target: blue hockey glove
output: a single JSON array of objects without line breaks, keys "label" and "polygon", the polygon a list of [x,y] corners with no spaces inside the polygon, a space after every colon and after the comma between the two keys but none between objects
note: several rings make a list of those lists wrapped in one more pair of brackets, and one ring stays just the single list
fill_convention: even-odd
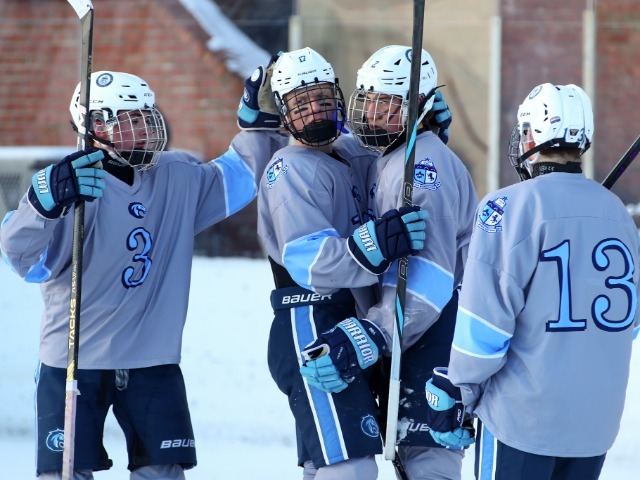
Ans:
[{"label": "blue hockey glove", "polygon": [[432,121],[437,129],[438,135],[441,140],[444,144],[447,144],[449,139],[449,128],[452,122],[452,116],[449,108],[443,97],[442,93],[438,89],[434,96],[434,102],[431,110],[435,113]]},{"label": "blue hockey glove", "polygon": [[391,262],[410,254],[414,255],[424,248],[427,212],[414,205],[410,207],[402,207],[398,210],[390,210],[377,220],[371,220],[359,227],[348,239],[348,247],[352,256],[361,267],[374,274],[378,275],[383,273],[388,269]]},{"label": "blue hockey glove", "polygon": [[301,375],[307,379],[308,383],[323,391],[330,393],[336,393],[344,390],[353,379],[364,369],[374,364],[386,349],[386,342],[382,333],[375,324],[367,320],[359,320],[353,317],[342,321],[330,330],[322,334],[313,342],[306,346],[302,353],[303,365],[300,369]]},{"label": "blue hockey glove", "polygon": [[244,89],[243,96],[240,101],[237,113],[237,122],[239,127],[244,130],[268,130],[277,131],[281,125],[281,120],[274,99],[270,84],[270,78],[272,74],[274,64],[282,53],[272,56],[272,57],[267,67],[259,66],[254,72],[250,78],[246,79]]},{"label": "blue hockey glove", "polygon": [[462,403],[460,389],[452,384],[447,376],[448,368],[438,367],[433,370],[432,378],[426,384],[426,394],[428,409],[426,422],[430,429],[429,431],[434,441],[443,446],[454,449],[459,449],[468,447],[475,441],[474,437],[475,433],[469,416],[465,416],[465,410]]},{"label": "blue hockey glove", "polygon": [[32,184],[28,193],[28,201],[37,212],[45,218],[50,219],[60,218],[67,213],[71,205],[78,201],[92,201],[96,198],[102,197],[105,186],[104,178],[108,175],[102,168],[101,160],[105,159],[105,152],[94,148],[88,148],[67,156],[57,164],[51,165],[37,172],[32,178]]}]

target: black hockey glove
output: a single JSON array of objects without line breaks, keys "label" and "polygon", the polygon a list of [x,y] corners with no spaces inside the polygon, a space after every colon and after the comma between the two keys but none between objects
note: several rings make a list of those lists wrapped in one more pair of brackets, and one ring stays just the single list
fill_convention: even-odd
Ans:
[{"label": "black hockey glove", "polygon": [[435,367],[431,378],[426,382],[426,394],[428,409],[426,422],[430,429],[429,431],[434,441],[443,446],[453,449],[465,449],[473,443],[475,434],[470,417],[465,414],[465,409],[461,397],[460,389],[452,384],[448,377],[448,369],[443,367]]},{"label": "black hockey glove", "polygon": [[386,349],[386,342],[382,333],[375,324],[367,320],[359,320],[353,317],[338,323],[335,327],[321,335],[301,352],[303,363],[300,372],[310,385],[329,393],[336,393],[344,390],[353,379],[364,369],[374,364]]},{"label": "black hockey glove", "polygon": [[281,54],[273,55],[267,67],[259,66],[254,72],[250,78],[246,79],[244,89],[243,96],[240,101],[237,113],[237,122],[239,127],[243,130],[267,130],[278,131],[281,125],[281,120],[276,106],[271,88],[270,82],[274,64]]},{"label": "black hockey glove", "polygon": [[49,219],[60,218],[67,213],[71,205],[78,201],[92,201],[96,198],[102,197],[105,186],[104,178],[108,175],[102,168],[101,160],[105,159],[105,152],[94,148],[88,148],[67,156],[57,164],[51,165],[37,172],[32,178],[32,185],[28,192],[28,200],[32,207],[43,217]]},{"label": "black hockey glove", "polygon": [[361,267],[374,274],[378,275],[384,273],[393,261],[409,255],[414,255],[424,248],[427,212],[415,205],[408,207],[402,207],[398,210],[390,210],[377,220],[371,220],[358,228],[348,239],[348,247],[352,256]]}]

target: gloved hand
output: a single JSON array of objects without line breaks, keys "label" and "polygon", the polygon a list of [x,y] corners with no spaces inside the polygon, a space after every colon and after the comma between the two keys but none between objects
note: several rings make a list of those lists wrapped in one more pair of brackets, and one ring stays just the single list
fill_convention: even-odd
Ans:
[{"label": "gloved hand", "polygon": [[270,130],[277,131],[281,125],[281,120],[274,99],[273,93],[271,89],[270,80],[272,73],[274,64],[282,53],[272,56],[267,67],[259,66],[254,72],[250,78],[246,79],[244,89],[243,96],[240,101],[237,113],[237,122],[239,127],[243,130]]},{"label": "gloved hand", "polygon": [[398,210],[390,210],[377,220],[371,220],[359,227],[348,239],[348,247],[352,256],[361,267],[374,274],[378,275],[383,273],[388,269],[391,262],[410,254],[414,255],[424,248],[427,212],[415,205],[408,207],[402,207]]},{"label": "gloved hand", "polygon": [[342,321],[330,330],[320,335],[301,352],[303,365],[300,369],[301,375],[306,378],[309,384],[323,391],[330,393],[336,393],[344,390],[355,377],[362,370],[374,364],[387,347],[386,342],[382,333],[375,324],[367,320],[360,320],[352,317]]},{"label": "gloved hand", "polygon": [[105,152],[94,148],[88,148],[69,155],[56,164],[51,165],[37,172],[32,178],[32,184],[28,193],[28,201],[41,216],[48,219],[60,218],[66,214],[73,203],[80,201],[92,201],[96,198],[102,197],[105,186],[104,178],[108,175],[102,168],[101,160],[105,159]]},{"label": "gloved hand", "polygon": [[426,422],[430,429],[429,431],[434,441],[443,446],[454,449],[466,448],[474,442],[475,433],[469,416],[465,416],[465,410],[462,403],[460,389],[452,384],[448,377],[448,369],[443,367],[435,367],[432,376],[426,384],[426,394],[428,409]]},{"label": "gloved hand", "polygon": [[434,96],[434,102],[431,109],[434,113],[432,122],[437,130],[437,134],[443,143],[447,145],[449,138],[449,128],[452,122],[452,116],[448,106],[446,103],[440,90],[437,90]]}]

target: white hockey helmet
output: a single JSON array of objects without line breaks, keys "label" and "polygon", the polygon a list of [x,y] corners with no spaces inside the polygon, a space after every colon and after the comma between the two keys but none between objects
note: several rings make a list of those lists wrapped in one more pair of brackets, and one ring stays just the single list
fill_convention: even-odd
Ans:
[{"label": "white hockey helmet", "polygon": [[317,52],[309,47],[283,53],[275,63],[271,79],[271,86],[272,90],[276,96],[276,102],[279,96],[281,100],[289,92],[301,86],[321,82],[337,83],[333,68],[329,62]]},{"label": "white hockey helmet", "polygon": [[[411,46],[389,45],[378,50],[364,63],[357,73],[356,88],[350,98],[348,119],[352,132],[362,141],[364,145],[374,150],[383,150],[404,131],[408,117],[412,51]],[[420,78],[418,90],[421,99],[424,104],[420,106],[420,113],[426,113],[432,108],[437,84],[437,71],[434,60],[426,50],[422,49],[421,58]],[[367,120],[366,113],[372,102],[378,102],[380,95],[398,96],[401,103],[401,116],[390,117],[385,132],[380,129],[372,129]],[[381,111],[385,110],[376,106],[375,111]],[[389,103],[386,98],[382,102]]]},{"label": "white hockey helmet", "polygon": [[[271,79],[271,88],[274,93],[274,99],[284,126],[293,137],[306,145],[317,146],[330,144],[339,136],[345,123],[346,110],[344,98],[332,66],[322,55],[310,48],[306,47],[301,49],[283,53],[274,64]],[[324,90],[331,89],[332,100],[324,105],[321,116],[322,120],[315,118],[309,107],[320,89]],[[298,113],[296,123],[290,107],[291,104],[296,105]]]},{"label": "white hockey helmet", "polygon": [[[90,113],[89,132],[92,139],[97,142],[116,160],[142,170],[149,168],[157,163],[159,155],[165,148],[168,140],[166,125],[162,115],[155,105],[155,94],[144,80],[137,76],[122,72],[100,71],[91,74],[89,109]],[[70,104],[70,111],[74,125],[79,133],[84,134],[84,109],[80,104],[80,82],[74,91]],[[95,131],[99,124],[109,140],[97,136]]]},{"label": "white hockey helmet", "polygon": [[[590,146],[594,131],[594,121],[591,101],[582,88],[574,84],[564,85],[554,85],[550,83],[546,83],[537,86],[532,90],[519,107],[517,115],[517,124],[512,132],[510,148],[510,161],[521,177],[523,165],[530,175],[530,167],[538,158],[537,153],[553,148],[573,148],[579,150],[580,154],[584,153]],[[529,135],[535,144],[533,148],[524,151],[524,141]]]}]

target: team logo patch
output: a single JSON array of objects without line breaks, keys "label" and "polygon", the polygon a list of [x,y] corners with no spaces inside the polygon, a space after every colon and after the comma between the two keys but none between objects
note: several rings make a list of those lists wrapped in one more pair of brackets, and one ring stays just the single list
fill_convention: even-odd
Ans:
[{"label": "team logo patch", "polygon": [[50,431],[46,439],[46,445],[49,450],[56,452],[62,452],[64,445],[64,431],[61,429],[54,429],[56,430]]},{"label": "team logo patch", "polygon": [[477,226],[488,233],[492,233],[501,232],[503,229],[501,223],[508,199],[506,196],[504,196],[488,201],[478,216]]},{"label": "team logo patch", "polygon": [[417,188],[431,190],[438,190],[442,185],[440,181],[438,181],[438,174],[434,164],[429,158],[426,158],[414,165],[414,188]]},{"label": "team logo patch", "polygon": [[133,202],[129,204],[128,209],[129,213],[136,218],[140,219],[145,217],[143,216],[145,216],[147,212],[146,207],[142,204],[138,202]]},{"label": "team logo patch", "polygon": [[379,427],[375,419],[372,415],[367,415],[362,418],[361,425],[362,432],[366,435],[374,438],[379,436],[380,432]]},{"label": "team logo patch", "polygon": [[113,76],[109,73],[102,73],[96,80],[96,85],[99,87],[105,87],[109,85],[113,82]]},{"label": "team logo patch", "polygon": [[273,188],[275,181],[282,176],[287,173],[288,169],[288,165],[284,165],[284,161],[282,157],[278,157],[268,168],[266,173],[267,187],[269,188]]}]

